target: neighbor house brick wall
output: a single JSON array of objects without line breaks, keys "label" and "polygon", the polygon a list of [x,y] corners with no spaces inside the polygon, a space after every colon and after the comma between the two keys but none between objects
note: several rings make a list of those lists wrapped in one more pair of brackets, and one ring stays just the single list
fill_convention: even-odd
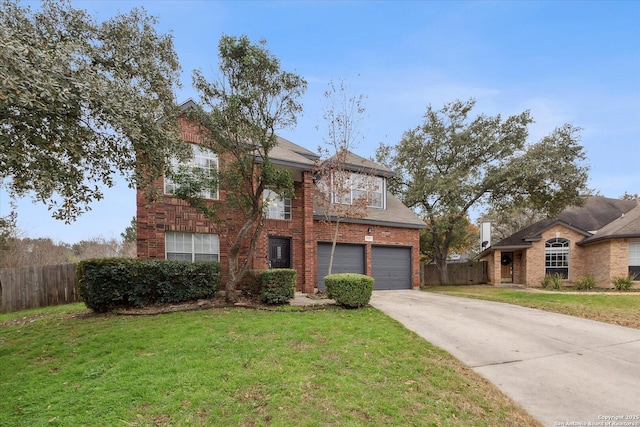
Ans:
[{"label": "neighbor house brick wall", "polygon": [[584,246],[582,250],[586,253],[587,267],[584,273],[593,275],[596,280],[597,286],[602,287],[612,287],[612,281],[617,277],[624,277],[628,275],[629,257],[629,241],[626,239],[618,239],[614,240],[607,240]]}]

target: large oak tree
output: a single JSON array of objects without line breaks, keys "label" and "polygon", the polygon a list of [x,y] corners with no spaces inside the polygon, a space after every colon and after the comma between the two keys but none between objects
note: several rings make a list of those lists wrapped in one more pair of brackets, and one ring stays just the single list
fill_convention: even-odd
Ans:
[{"label": "large oak tree", "polygon": [[178,82],[180,69],[171,36],[158,34],[155,29],[156,20],[140,8],[97,23],[87,12],[73,8],[68,1],[45,0],[35,11],[14,1],[4,0],[0,9],[0,182],[14,198],[31,194],[35,200],[45,203],[57,218],[69,222],[90,208],[91,202],[102,198],[101,186],[112,186],[117,173],[123,174],[131,186],[148,189],[153,180],[164,172],[166,154],[177,146],[176,142],[174,89]]},{"label": "large oak tree", "polygon": [[579,129],[568,124],[558,127],[535,144],[528,142],[528,126],[533,122],[528,111],[507,117],[479,115],[471,119],[470,114],[475,104],[475,100],[459,101],[448,103],[440,111],[428,106],[422,124],[405,132],[400,142],[394,146],[382,145],[377,152],[378,160],[393,168],[398,174],[390,182],[390,189],[425,219],[434,246],[433,251],[440,274],[441,283],[448,283],[446,260],[453,243],[457,226],[472,208],[479,209],[483,207],[530,206],[547,215],[554,215],[569,205],[582,203],[581,195],[587,191],[588,168],[584,163],[586,157],[579,140]]}]

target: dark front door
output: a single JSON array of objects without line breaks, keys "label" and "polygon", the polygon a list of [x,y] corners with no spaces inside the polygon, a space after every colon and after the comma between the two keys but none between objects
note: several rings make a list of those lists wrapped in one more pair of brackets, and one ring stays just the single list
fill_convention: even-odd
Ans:
[{"label": "dark front door", "polygon": [[269,237],[269,262],[270,268],[291,268],[291,238],[285,238]]}]

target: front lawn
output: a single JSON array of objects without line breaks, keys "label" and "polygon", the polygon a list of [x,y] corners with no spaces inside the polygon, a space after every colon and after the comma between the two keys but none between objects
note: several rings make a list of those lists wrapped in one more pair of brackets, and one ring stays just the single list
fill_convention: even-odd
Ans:
[{"label": "front lawn", "polygon": [[443,351],[437,349],[375,309],[346,310],[334,308],[310,311],[291,309],[276,311],[240,309],[216,309],[149,316],[91,315],[79,304],[0,316],[0,376],[3,388],[0,403],[0,425],[65,426],[272,425],[276,426],[363,425],[490,426],[539,424],[490,384]]},{"label": "front lawn", "polygon": [[425,289],[430,292],[501,302],[550,311],[624,326],[640,329],[640,295],[632,295],[623,293],[612,295],[591,291],[578,294],[555,292],[545,293],[532,291],[490,286],[434,286]]}]

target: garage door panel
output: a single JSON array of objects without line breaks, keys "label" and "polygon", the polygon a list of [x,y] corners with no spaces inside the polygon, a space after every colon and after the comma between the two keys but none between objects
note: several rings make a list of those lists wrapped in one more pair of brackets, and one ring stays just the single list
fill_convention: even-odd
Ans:
[{"label": "garage door panel", "polygon": [[[341,244],[337,244],[335,250],[333,261],[332,270],[332,274],[341,273],[354,273],[365,274],[365,248],[363,245]],[[324,278],[327,274],[331,250],[331,243],[318,243],[317,261],[318,289],[325,290]]]},{"label": "garage door panel", "polygon": [[411,248],[407,247],[398,247],[372,246],[372,264],[371,268],[372,274],[375,280],[375,290],[408,289],[412,289]]}]

